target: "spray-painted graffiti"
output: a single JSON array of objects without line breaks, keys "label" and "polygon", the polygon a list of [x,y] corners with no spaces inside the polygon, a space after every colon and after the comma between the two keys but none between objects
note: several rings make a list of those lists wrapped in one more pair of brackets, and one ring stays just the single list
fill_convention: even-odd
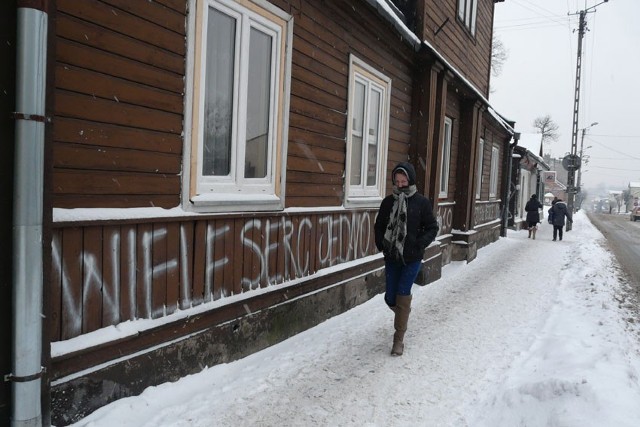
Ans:
[{"label": "spray-painted graffiti", "polygon": [[452,229],[453,215],[453,210],[454,204],[450,203],[448,204],[442,204],[438,205],[437,210],[437,221],[440,227],[439,236],[443,235],[450,234]]},{"label": "spray-painted graffiti", "polygon": [[[62,323],[60,336],[64,339],[133,318],[158,318],[170,313],[177,307],[185,308],[240,292],[273,285],[312,274],[321,269],[364,257],[377,252],[373,243],[373,224],[375,212],[362,211],[344,214],[285,216],[240,220],[236,219],[137,225],[118,227],[87,227],[82,232],[66,233],[62,228],[55,233],[52,244],[53,278],[59,285]],[[89,229],[103,236],[98,248],[84,244]],[[99,320],[87,321],[87,307],[99,305]]]},{"label": "spray-painted graffiti", "polygon": [[489,203],[476,203],[474,215],[475,215],[475,225],[481,225],[499,218],[499,202],[491,202]]}]

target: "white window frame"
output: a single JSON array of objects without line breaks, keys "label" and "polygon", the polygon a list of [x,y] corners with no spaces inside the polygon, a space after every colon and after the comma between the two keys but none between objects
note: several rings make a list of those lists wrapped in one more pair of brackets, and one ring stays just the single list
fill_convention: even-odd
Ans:
[{"label": "white window frame", "polygon": [[[386,185],[386,171],[389,125],[391,89],[392,80],[388,77],[354,55],[350,55],[349,70],[349,99],[347,119],[347,147],[345,171],[345,207],[377,207],[385,195]],[[364,106],[365,111],[363,129],[368,129],[369,117],[369,94],[375,91],[380,94],[380,106],[378,114],[378,144],[376,162],[376,182],[372,185],[367,185],[366,166],[368,156],[366,151],[369,147],[368,140],[363,136],[363,150],[361,162],[361,182],[358,186],[351,184],[353,145],[354,102],[355,98],[356,83],[364,84],[366,88]]]},{"label": "white window frame", "polygon": [[484,151],[484,138],[479,138],[478,151],[477,168],[476,177],[476,185],[475,198],[480,200],[481,196],[483,173]]},{"label": "white window frame", "polygon": [[496,145],[492,147],[491,162],[490,184],[489,197],[492,198],[497,198],[498,181],[499,149]]},{"label": "white window frame", "polygon": [[[185,125],[183,197],[183,209],[200,212],[284,210],[284,188],[287,150],[293,28],[293,17],[264,0],[189,0],[189,9]],[[202,170],[205,118],[205,93],[199,89],[205,85],[206,67],[207,22],[210,7],[237,19],[235,51],[231,168],[228,176],[203,176]],[[244,178],[244,168],[246,141],[246,92],[249,62],[249,33],[253,27],[272,37],[271,85],[269,97],[269,133],[267,153],[267,172],[265,178]]]},{"label": "white window frame", "polygon": [[477,4],[478,0],[458,0],[458,19],[462,22],[472,35],[475,35],[476,27]]},{"label": "white window frame", "polygon": [[451,150],[453,129],[453,122],[451,118],[445,116],[444,122],[443,142],[441,156],[440,181],[438,198],[448,198],[448,188],[450,173]]}]

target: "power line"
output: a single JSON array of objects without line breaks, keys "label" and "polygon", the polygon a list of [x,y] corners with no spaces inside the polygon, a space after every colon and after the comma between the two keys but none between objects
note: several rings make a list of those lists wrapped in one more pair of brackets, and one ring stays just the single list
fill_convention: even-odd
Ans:
[{"label": "power line", "polygon": [[[537,10],[533,8],[535,8],[540,9],[546,13],[548,13],[554,15],[553,12],[550,11],[532,2],[524,2],[520,0],[514,0],[514,3],[537,14],[541,16],[544,16]],[[555,21],[564,25],[565,23],[561,21]],[[562,17],[563,20],[566,17]]]},{"label": "power line", "polygon": [[640,157],[637,157],[633,155],[626,153],[623,152],[607,146],[595,140],[591,139],[588,140],[606,149],[617,153],[633,159],[640,160]]},{"label": "power line", "polygon": [[510,25],[497,26],[493,29],[498,32],[514,31],[529,30],[533,30],[547,28],[551,28],[560,26],[564,27],[564,25],[557,24],[557,23],[541,21],[535,21],[533,22]]},{"label": "power line", "polygon": [[612,160],[621,162],[626,161],[634,161],[637,159],[633,159],[626,157],[628,156],[622,157],[598,157],[589,155],[589,159],[594,160]]},{"label": "power line", "polygon": [[640,139],[640,135],[617,135],[601,134],[597,134],[589,133],[588,136],[592,137],[594,136],[612,138],[636,138]]},{"label": "power line", "polygon": [[614,167],[616,168],[610,167],[606,167],[596,166],[589,164],[590,169],[591,168],[600,169],[612,170],[621,171],[640,172],[640,169],[625,169]]}]

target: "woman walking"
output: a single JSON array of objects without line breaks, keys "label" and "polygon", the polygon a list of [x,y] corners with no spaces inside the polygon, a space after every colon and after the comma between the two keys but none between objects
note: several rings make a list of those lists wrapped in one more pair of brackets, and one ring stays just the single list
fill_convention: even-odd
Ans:
[{"label": "woman walking", "polygon": [[375,224],[375,239],[377,248],[384,253],[386,287],[384,299],[395,315],[394,322],[395,332],[391,355],[403,355],[404,338],[411,309],[411,289],[421,266],[424,251],[436,237],[439,227],[433,214],[431,201],[417,192],[415,182],[416,174],[412,164],[402,162],[395,167],[392,173],[393,193],[382,200]]},{"label": "woman walking", "polygon": [[540,215],[539,210],[543,208],[542,204],[540,202],[537,198],[537,194],[533,194],[530,199],[527,203],[525,207],[526,215],[526,220],[528,227],[529,234],[527,238],[531,238],[535,239],[537,228],[537,224],[540,223]]}]

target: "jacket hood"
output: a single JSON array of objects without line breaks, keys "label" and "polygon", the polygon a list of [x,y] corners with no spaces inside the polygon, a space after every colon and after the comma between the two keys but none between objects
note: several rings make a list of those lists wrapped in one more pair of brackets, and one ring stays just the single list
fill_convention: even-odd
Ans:
[{"label": "jacket hood", "polygon": [[415,185],[416,177],[416,173],[414,167],[410,163],[406,162],[401,162],[393,169],[392,176],[392,182],[395,186],[394,177],[397,171],[404,171],[408,178],[409,185]]}]

